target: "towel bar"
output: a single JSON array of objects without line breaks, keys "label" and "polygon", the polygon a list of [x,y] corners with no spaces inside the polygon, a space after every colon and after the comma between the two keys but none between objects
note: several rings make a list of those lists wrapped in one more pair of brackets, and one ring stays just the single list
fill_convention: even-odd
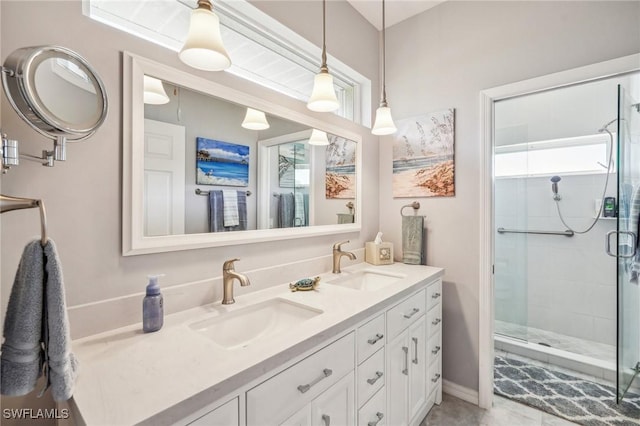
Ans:
[{"label": "towel bar", "polygon": [[402,206],[400,212],[402,217],[403,215],[404,217],[403,211],[405,208],[410,207],[414,209],[414,216],[417,212],[417,211],[420,207],[420,203],[416,201],[413,202],[413,203],[406,205]]},{"label": "towel bar", "polygon": [[17,204],[2,205],[0,208],[0,213],[4,213],[10,211],[22,209],[39,208],[40,213],[41,231],[41,243],[44,247],[48,240],[47,233],[47,224],[46,211],[43,200],[39,199],[34,199],[19,197],[7,196],[0,193],[0,201],[6,201]]},{"label": "towel bar", "polygon": [[[206,191],[200,190],[198,187],[197,189],[196,187],[195,192],[198,195],[202,195],[204,196],[209,195],[210,191]],[[246,196],[250,196],[252,194],[251,191],[246,191]]]}]

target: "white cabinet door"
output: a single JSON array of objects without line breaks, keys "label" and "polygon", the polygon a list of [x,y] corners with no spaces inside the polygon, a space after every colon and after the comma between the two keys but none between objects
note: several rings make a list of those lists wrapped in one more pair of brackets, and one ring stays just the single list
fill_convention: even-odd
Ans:
[{"label": "white cabinet door", "polygon": [[387,353],[387,378],[388,410],[388,416],[386,422],[388,425],[401,426],[406,425],[408,421],[407,411],[408,407],[409,389],[408,385],[409,381],[409,341],[408,332],[405,331],[395,338],[392,342],[388,344]]},{"label": "white cabinet door", "polygon": [[412,419],[422,411],[426,404],[427,378],[427,364],[428,360],[426,356],[426,340],[425,342],[426,331],[425,316],[421,316],[409,329],[410,356],[409,381],[409,419]]},{"label": "white cabinet door", "polygon": [[280,424],[282,426],[311,426],[311,405],[307,405]]},{"label": "white cabinet door", "polygon": [[355,424],[355,416],[354,373],[351,372],[330,388],[313,400],[311,406],[312,419],[311,424],[321,426],[346,426]]}]

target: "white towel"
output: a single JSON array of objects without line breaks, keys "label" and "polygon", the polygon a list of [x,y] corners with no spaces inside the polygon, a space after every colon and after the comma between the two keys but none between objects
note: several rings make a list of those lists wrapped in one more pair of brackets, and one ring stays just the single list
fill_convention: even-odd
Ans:
[{"label": "white towel", "polygon": [[233,190],[223,190],[223,203],[224,219],[223,219],[225,227],[231,227],[238,226],[240,222],[239,223],[238,200],[237,191]]},{"label": "white towel", "polygon": [[306,226],[306,218],[304,202],[304,197],[302,193],[296,192],[294,195],[294,226]]},{"label": "white towel", "polygon": [[25,247],[10,296],[5,319],[1,359],[1,394],[16,396],[27,394],[34,389],[37,379],[43,372],[42,366],[46,365],[47,387],[51,387],[53,399],[58,402],[68,400],[72,395],[77,373],[78,363],[71,349],[71,341],[65,299],[62,270],[54,243],[50,240],[42,247],[39,239],[31,242]]}]

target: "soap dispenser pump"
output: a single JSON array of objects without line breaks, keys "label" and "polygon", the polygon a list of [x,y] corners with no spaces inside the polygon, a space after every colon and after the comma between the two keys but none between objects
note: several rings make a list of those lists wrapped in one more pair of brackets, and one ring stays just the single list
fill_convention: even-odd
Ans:
[{"label": "soap dispenser pump", "polygon": [[144,333],[157,331],[161,329],[163,325],[163,298],[158,283],[158,278],[164,275],[148,275],[149,282],[146,288],[146,295],[143,300],[143,329]]}]

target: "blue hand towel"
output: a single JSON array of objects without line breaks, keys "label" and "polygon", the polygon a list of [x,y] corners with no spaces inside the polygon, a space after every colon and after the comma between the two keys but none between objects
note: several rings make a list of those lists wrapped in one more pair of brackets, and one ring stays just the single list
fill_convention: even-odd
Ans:
[{"label": "blue hand towel", "polygon": [[7,395],[25,395],[33,390],[39,377],[44,370],[47,374],[47,386],[51,387],[53,399],[58,402],[68,400],[72,395],[77,373],[78,363],[71,350],[71,341],[65,299],[62,270],[54,243],[50,240],[42,247],[40,240],[31,242],[25,247],[12,288],[4,324],[4,341],[0,358],[1,384],[1,393]]}]

